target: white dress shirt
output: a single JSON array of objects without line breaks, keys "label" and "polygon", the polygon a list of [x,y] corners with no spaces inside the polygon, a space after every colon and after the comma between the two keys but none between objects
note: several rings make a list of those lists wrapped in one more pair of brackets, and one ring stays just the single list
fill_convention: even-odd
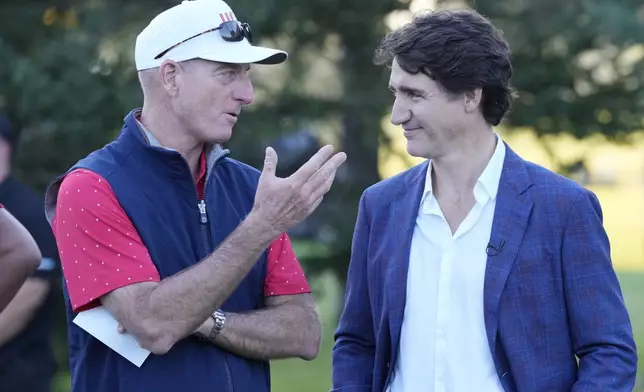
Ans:
[{"label": "white dress shirt", "polygon": [[420,206],[412,239],[407,280],[406,302],[398,356],[394,377],[389,386],[389,392],[503,392],[489,349],[484,321],[483,300],[484,278],[487,258],[486,249],[490,238],[498,188],[505,155],[505,145],[497,135],[497,145],[492,157],[477,181],[473,191],[476,203],[453,235],[432,191],[431,162],[428,168],[424,193]]}]

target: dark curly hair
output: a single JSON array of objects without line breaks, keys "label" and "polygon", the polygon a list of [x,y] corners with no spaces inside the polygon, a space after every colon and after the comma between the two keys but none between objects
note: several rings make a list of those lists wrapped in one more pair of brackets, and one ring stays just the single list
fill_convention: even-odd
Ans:
[{"label": "dark curly hair", "polygon": [[445,92],[453,96],[482,87],[481,111],[486,121],[492,125],[498,125],[509,110],[513,100],[514,91],[510,83],[512,72],[509,46],[501,31],[497,29],[485,18],[475,11],[467,9],[459,10],[441,10],[416,14],[411,22],[388,34],[381,42],[375,52],[374,64],[391,66],[394,58],[404,71],[414,74],[421,72],[433,79]]}]

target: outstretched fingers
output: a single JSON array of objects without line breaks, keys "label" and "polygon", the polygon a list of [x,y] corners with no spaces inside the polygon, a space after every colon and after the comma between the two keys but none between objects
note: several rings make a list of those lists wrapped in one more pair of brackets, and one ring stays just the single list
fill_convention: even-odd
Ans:
[{"label": "outstretched fingers", "polygon": [[265,158],[262,173],[262,175],[267,175],[274,176],[276,172],[277,163],[278,161],[278,157],[276,151],[271,147],[267,147],[265,153]]},{"label": "outstretched fingers", "polygon": [[333,153],[333,148],[330,144],[323,147],[295,172],[289,178],[293,181],[295,186],[303,186],[329,159]]},{"label": "outstretched fingers", "polygon": [[314,174],[306,185],[306,186],[310,193],[310,200],[315,200],[320,199],[327,193],[328,193],[334,181],[338,169],[346,160],[346,154],[341,152],[341,153],[336,154],[330,159]]}]

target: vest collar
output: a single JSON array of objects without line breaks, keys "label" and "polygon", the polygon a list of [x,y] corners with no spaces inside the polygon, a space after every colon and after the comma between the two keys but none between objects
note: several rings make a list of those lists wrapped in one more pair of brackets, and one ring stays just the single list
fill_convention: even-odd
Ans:
[{"label": "vest collar", "polygon": [[[169,154],[175,157],[179,156],[185,163],[185,159],[176,150],[162,146],[158,140],[154,136],[138,119],[142,110],[140,107],[131,111],[124,119],[125,127],[138,141],[142,147],[150,152],[162,153],[165,157]],[[229,155],[229,150],[224,148],[219,144],[206,144],[207,170],[207,177],[209,177],[212,170],[219,161]]]}]

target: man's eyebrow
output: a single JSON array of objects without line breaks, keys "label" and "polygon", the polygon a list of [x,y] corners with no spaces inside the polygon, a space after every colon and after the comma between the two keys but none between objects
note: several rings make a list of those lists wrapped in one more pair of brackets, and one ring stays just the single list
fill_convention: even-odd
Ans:
[{"label": "man's eyebrow", "polygon": [[220,63],[216,65],[215,66],[212,70],[212,72],[216,72],[225,69],[233,69],[234,67],[232,64]]},{"label": "man's eyebrow", "polygon": [[396,88],[390,85],[389,88],[390,91],[395,93],[396,91],[401,92],[406,94],[419,95],[424,95],[424,92],[421,90],[413,88],[406,86],[400,86]]},{"label": "man's eyebrow", "polygon": [[222,70],[240,70],[247,71],[251,68],[249,64],[243,65],[245,64],[236,64],[222,63],[218,63],[212,70],[213,73],[215,73]]}]

